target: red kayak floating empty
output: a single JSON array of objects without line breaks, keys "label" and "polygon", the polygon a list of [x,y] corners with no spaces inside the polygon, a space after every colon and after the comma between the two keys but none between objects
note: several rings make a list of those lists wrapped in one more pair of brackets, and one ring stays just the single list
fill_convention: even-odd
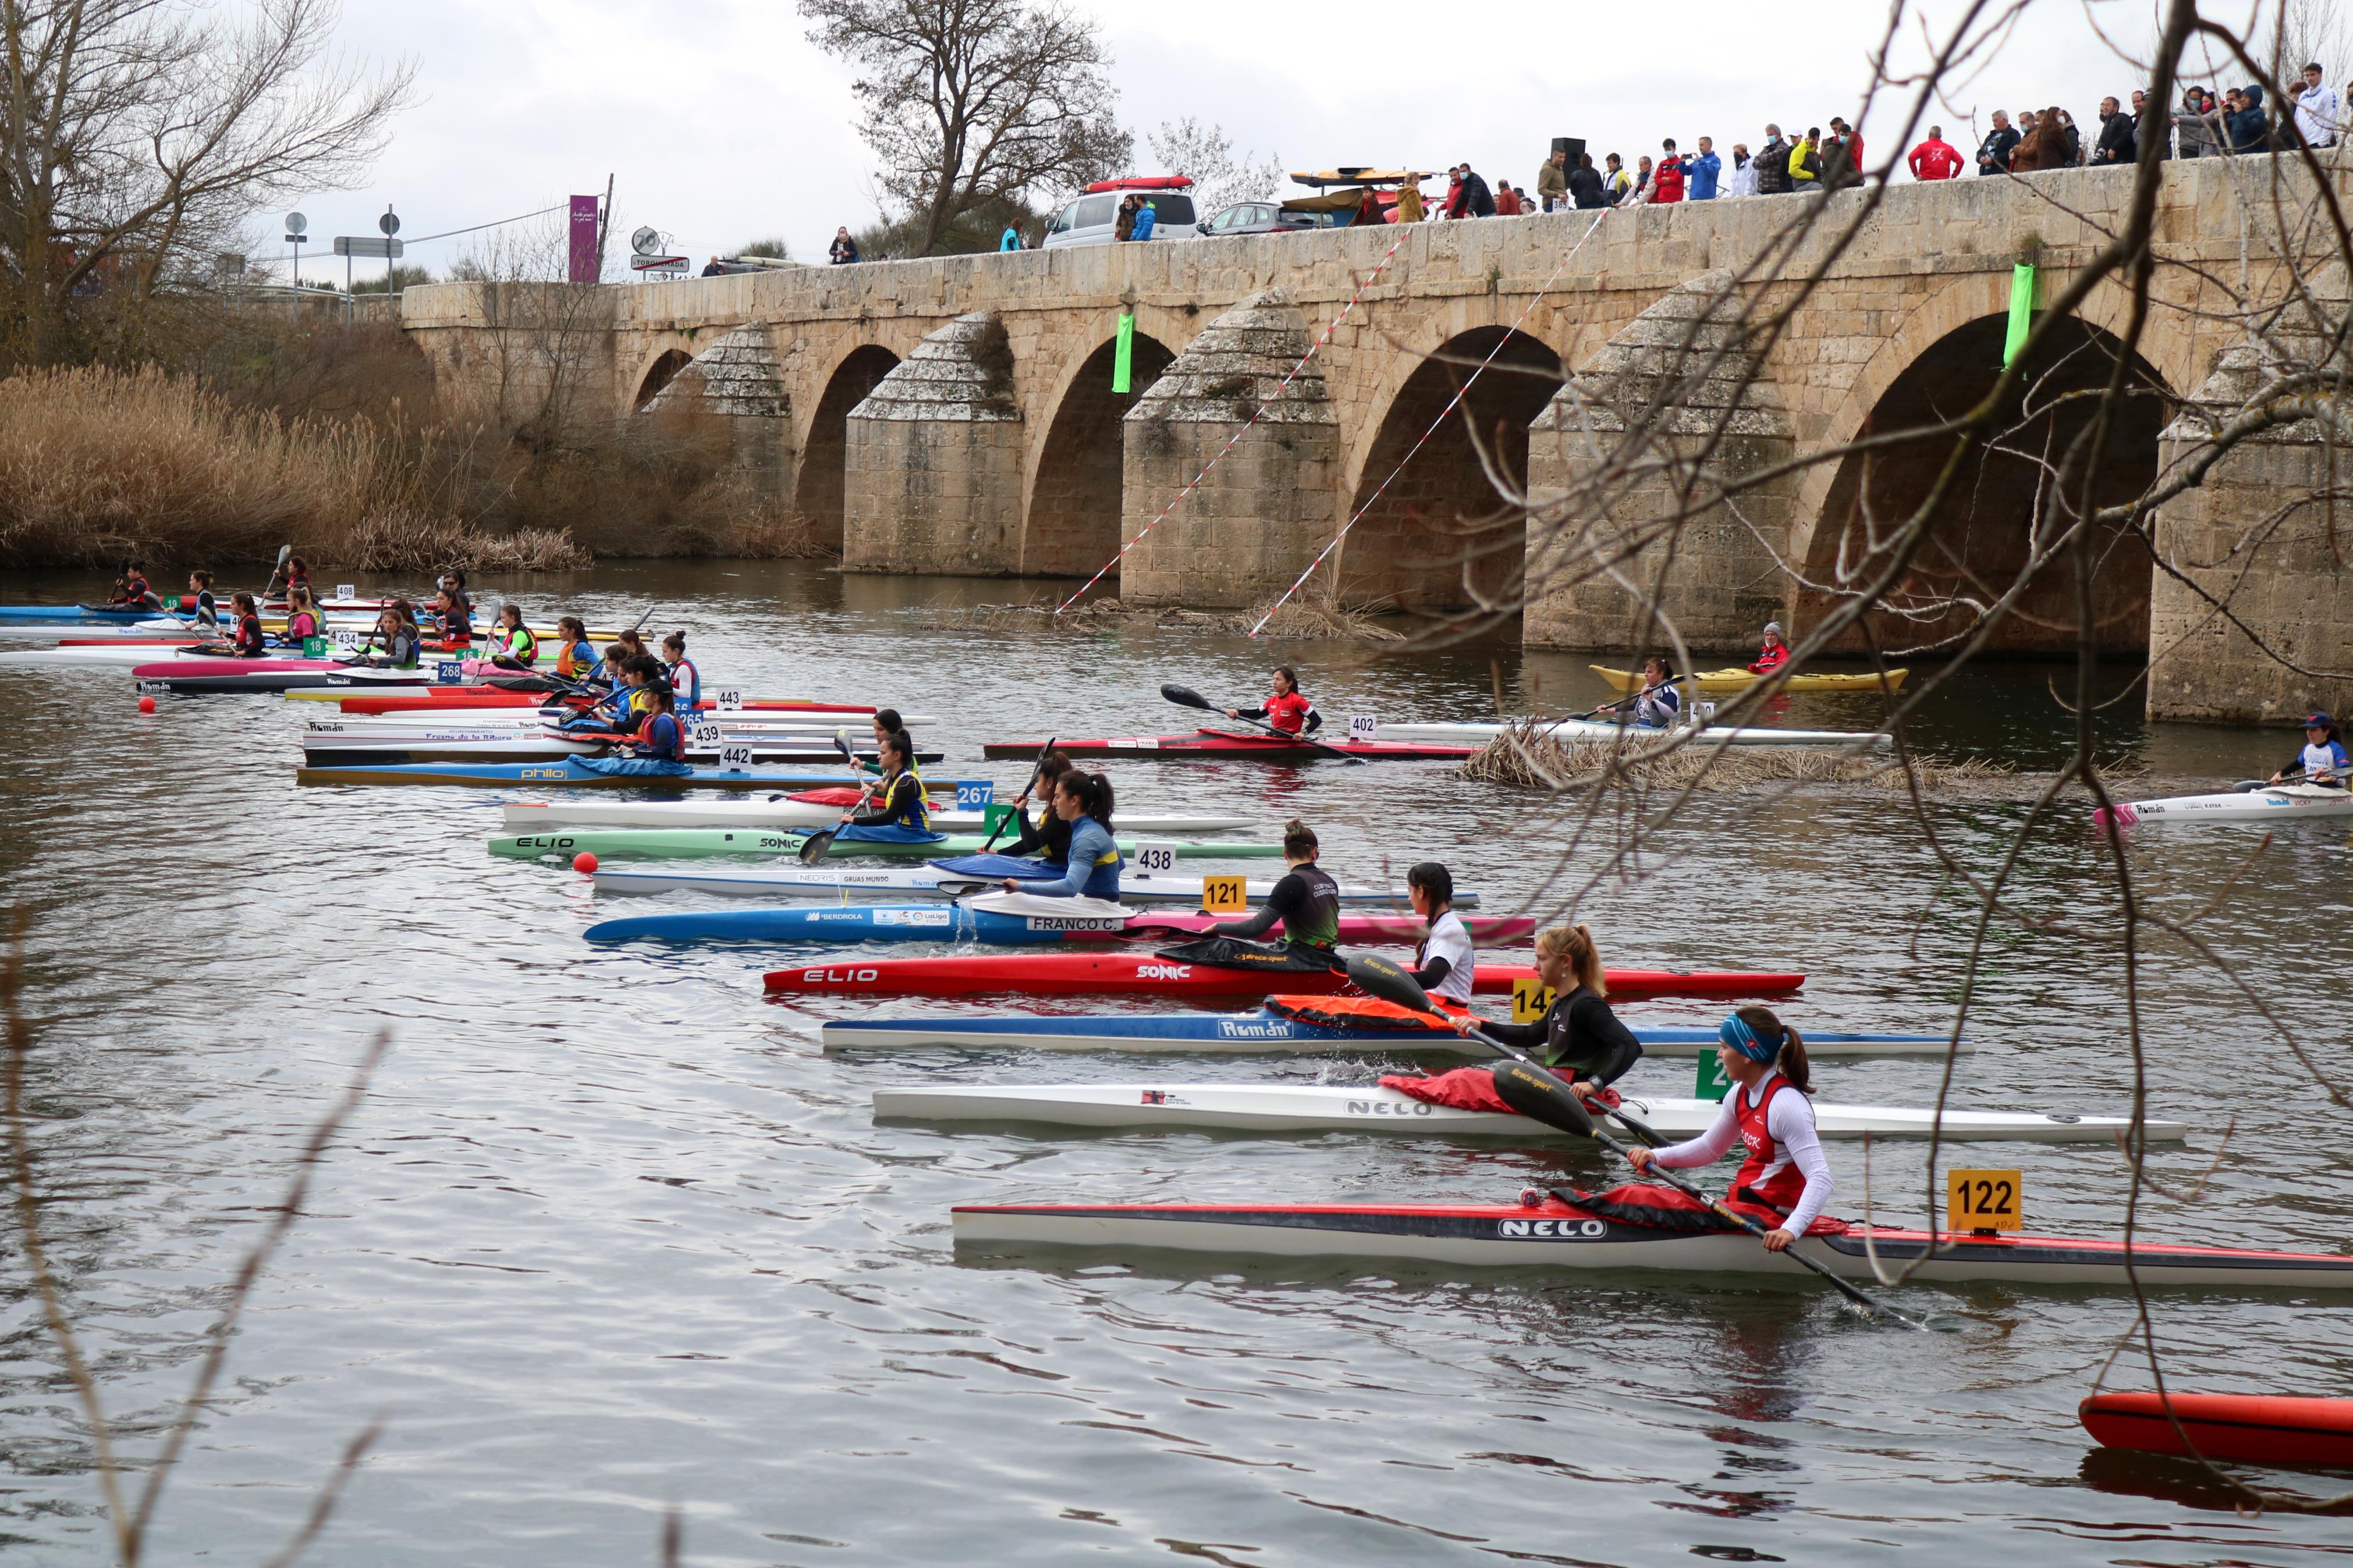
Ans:
[{"label": "red kayak floating empty", "polygon": [[[765,976],[767,991],[937,996],[985,994],[1086,994],[1110,993],[1182,997],[1256,997],[1280,993],[1330,994],[1349,988],[1345,974],[1287,969],[1243,969],[1131,952],[1078,953],[1043,952],[809,963],[771,972]],[[1614,969],[1606,972],[1613,997],[1756,995],[1788,993],[1803,985],[1803,974]],[[1534,965],[1482,963],[1477,966],[1474,989],[1482,994],[1509,994],[1516,981],[1535,976]]]},{"label": "red kayak floating empty", "polygon": [[[1335,753],[1366,761],[1464,761],[1482,748],[1458,744],[1360,742],[1343,739],[1310,742],[1296,738],[1204,729],[1182,734],[1102,739],[1056,739],[1056,749],[1073,758],[1156,760],[1243,761],[1276,763],[1299,763],[1335,760]],[[1035,760],[1044,742],[987,742],[983,755],[995,760]]]},{"label": "red kayak floating empty", "polygon": [[2094,1439],[2106,1447],[2176,1456],[2198,1455],[2209,1459],[2284,1466],[2353,1468],[2353,1399],[2168,1392],[2099,1392],[2079,1405],[2079,1420]]}]

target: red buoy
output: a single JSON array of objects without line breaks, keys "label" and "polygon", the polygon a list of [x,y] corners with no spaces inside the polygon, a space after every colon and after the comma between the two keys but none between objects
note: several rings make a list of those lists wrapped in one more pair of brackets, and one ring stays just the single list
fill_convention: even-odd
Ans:
[{"label": "red buoy", "polygon": [[156,699],[151,695],[143,695],[138,699],[138,710],[143,714],[153,714],[156,710]]},{"label": "red buoy", "polygon": [[574,868],[584,875],[593,873],[596,870],[598,864],[596,855],[584,849],[575,857],[572,863]]}]

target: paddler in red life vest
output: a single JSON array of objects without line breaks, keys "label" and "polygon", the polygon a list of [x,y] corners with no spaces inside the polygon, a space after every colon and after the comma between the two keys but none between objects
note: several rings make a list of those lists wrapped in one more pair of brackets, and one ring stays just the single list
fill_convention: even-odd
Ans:
[{"label": "paddler in red life vest", "polygon": [[502,668],[528,671],[534,666],[539,649],[538,639],[527,626],[519,605],[510,603],[501,605],[491,630],[492,663]]},{"label": "paddler in red life vest", "polygon": [[1638,1172],[1646,1171],[1654,1160],[1670,1170],[1710,1165],[1739,1142],[1747,1152],[1725,1200],[1729,1206],[1770,1211],[1774,1226],[1761,1239],[1767,1251],[1782,1251],[1818,1218],[1835,1187],[1819,1140],[1807,1058],[1799,1033],[1761,1006],[1748,1006],[1727,1016],[1720,1028],[1718,1056],[1725,1074],[1734,1084],[1709,1130],[1695,1139],[1653,1150],[1634,1147],[1627,1157]]},{"label": "paddler in red life vest", "polygon": [[1790,652],[1784,639],[1781,626],[1777,622],[1769,622],[1763,629],[1760,654],[1747,668],[1750,673],[1761,676],[1770,674],[1788,661]]},{"label": "paddler in red life vest", "polygon": [[143,563],[126,562],[122,577],[118,582],[114,596],[109,602],[110,606],[121,608],[162,610],[162,603],[143,572]]},{"label": "paddler in red life vest", "polygon": [[229,657],[257,658],[269,657],[256,600],[252,595],[240,592],[233,596],[233,609],[237,618],[237,628]]},{"label": "paddler in red life vest", "polygon": [[643,688],[638,694],[646,704],[643,720],[637,731],[618,742],[613,757],[579,759],[583,764],[598,772],[636,775],[673,776],[692,772],[685,761],[686,737],[683,726],[672,710],[672,696],[669,687],[658,683]]},{"label": "paddler in red life vest", "polygon": [[1228,718],[1261,721],[1276,731],[1291,736],[1312,732],[1322,728],[1322,717],[1299,691],[1299,679],[1295,668],[1285,665],[1272,671],[1272,693],[1261,709],[1227,710]]}]

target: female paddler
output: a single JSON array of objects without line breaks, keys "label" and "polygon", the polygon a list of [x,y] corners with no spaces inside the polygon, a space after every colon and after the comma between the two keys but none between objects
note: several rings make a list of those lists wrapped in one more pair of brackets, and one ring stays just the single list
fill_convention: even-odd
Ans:
[{"label": "female paddler", "polygon": [[419,631],[397,608],[389,606],[381,611],[375,626],[360,651],[363,661],[374,667],[404,669],[417,668],[419,663]]},{"label": "female paddler", "polygon": [[1634,724],[1641,728],[1670,728],[1678,721],[1681,710],[1681,695],[1663,658],[1652,656],[1644,662],[1641,687],[1633,699]]},{"label": "female paddler", "polygon": [[1071,827],[1054,809],[1056,782],[1071,766],[1068,757],[1056,748],[1042,752],[1036,764],[1034,791],[1042,796],[1039,816],[1033,824],[1026,810],[1033,789],[1026,788],[1010,805],[1020,827],[1015,842],[1000,852],[1016,857],[1039,854],[1044,862],[1057,868],[1067,868]]},{"label": "female paddler", "polygon": [[924,784],[913,769],[913,741],[901,729],[878,739],[880,777],[860,805],[843,812],[838,822],[841,828],[901,829],[907,837],[931,835]]},{"label": "female paddler", "polygon": [[1767,1251],[1780,1251],[1808,1230],[1835,1190],[1819,1140],[1806,1053],[1799,1032],[1762,1006],[1747,1006],[1727,1016],[1719,1029],[1718,1058],[1733,1086],[1710,1128],[1697,1138],[1653,1150],[1636,1147],[1627,1156],[1638,1173],[1647,1171],[1653,1161],[1672,1170],[1711,1164],[1738,1142],[1748,1151],[1724,1199],[1730,1207],[1769,1211],[1774,1224],[1762,1239]]},{"label": "female paddler", "polygon": [[1287,873],[1275,883],[1266,901],[1247,920],[1212,924],[1210,935],[1247,940],[1258,939],[1281,922],[1286,946],[1311,949],[1320,954],[1332,955],[1338,941],[1340,899],[1338,883],[1317,865],[1321,848],[1315,833],[1298,818],[1287,822],[1282,845]]},{"label": "female paddler", "polygon": [[1478,1027],[1556,1071],[1579,1094],[1614,1083],[1643,1056],[1642,1046],[1609,1006],[1604,967],[1588,924],[1545,929],[1535,939],[1536,977],[1556,997],[1542,1021],[1529,1024],[1482,1024],[1473,1016],[1457,1023],[1458,1033]]},{"label": "female paddler", "polygon": [[229,651],[229,657],[247,658],[260,658],[269,657],[255,596],[240,591],[233,595],[232,607],[237,618],[237,626],[234,642]]},{"label": "female paddler", "polygon": [[1283,734],[1295,735],[1314,731],[1322,727],[1322,717],[1301,693],[1296,668],[1285,665],[1272,670],[1272,691],[1263,706],[1256,709],[1226,710],[1229,718],[1261,721]]},{"label": "female paddler", "polygon": [[636,776],[679,776],[693,771],[685,761],[686,737],[684,727],[672,712],[672,696],[667,686],[657,683],[641,689],[646,705],[644,721],[636,731],[617,741],[614,756],[575,759],[598,773]]},{"label": "female paddler", "polygon": [[593,676],[599,667],[598,657],[587,637],[584,622],[575,616],[559,616],[556,629],[554,674],[566,681],[584,681]]},{"label": "female paddler", "polygon": [[1070,826],[1069,859],[1063,877],[1051,880],[1003,880],[1004,890],[1050,897],[1082,897],[1117,902],[1122,860],[1113,831],[1113,790],[1105,774],[1070,768],[1057,777],[1051,797],[1053,813]]},{"label": "female paddler", "polygon": [[2348,768],[2348,754],[2336,723],[2327,712],[2312,712],[2304,721],[2306,743],[2297,755],[2267,781],[2275,785],[2285,782],[2299,773],[2306,784],[2333,787],[2344,787]]},{"label": "female paddler", "polygon": [[1468,1007],[1474,990],[1475,961],[1473,945],[1461,919],[1452,911],[1453,889],[1450,871],[1443,864],[1432,861],[1415,864],[1407,873],[1412,909],[1428,922],[1428,929],[1415,953],[1415,980],[1437,1000]]},{"label": "female paddler", "polygon": [[673,689],[678,704],[690,714],[699,708],[701,703],[699,670],[686,656],[685,635],[681,629],[666,635],[661,645],[661,657],[665,668],[665,678]]},{"label": "female paddler", "polygon": [[491,662],[501,668],[528,671],[533,668],[539,650],[538,639],[526,624],[521,607],[512,603],[501,605],[491,631]]}]

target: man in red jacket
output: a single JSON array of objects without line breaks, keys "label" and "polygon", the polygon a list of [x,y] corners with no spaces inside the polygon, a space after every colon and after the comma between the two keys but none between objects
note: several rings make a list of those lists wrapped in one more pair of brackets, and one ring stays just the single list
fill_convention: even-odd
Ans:
[{"label": "man in red jacket", "polygon": [[1680,203],[1684,197],[1684,167],[1677,153],[1675,139],[1669,137],[1662,142],[1662,153],[1651,179],[1651,187],[1648,199],[1654,203]]},{"label": "man in red jacket", "polygon": [[1922,181],[1940,181],[1957,177],[1963,165],[1961,156],[1955,148],[1942,139],[1940,126],[1932,126],[1926,139],[1910,152],[1906,160],[1916,179]]}]

